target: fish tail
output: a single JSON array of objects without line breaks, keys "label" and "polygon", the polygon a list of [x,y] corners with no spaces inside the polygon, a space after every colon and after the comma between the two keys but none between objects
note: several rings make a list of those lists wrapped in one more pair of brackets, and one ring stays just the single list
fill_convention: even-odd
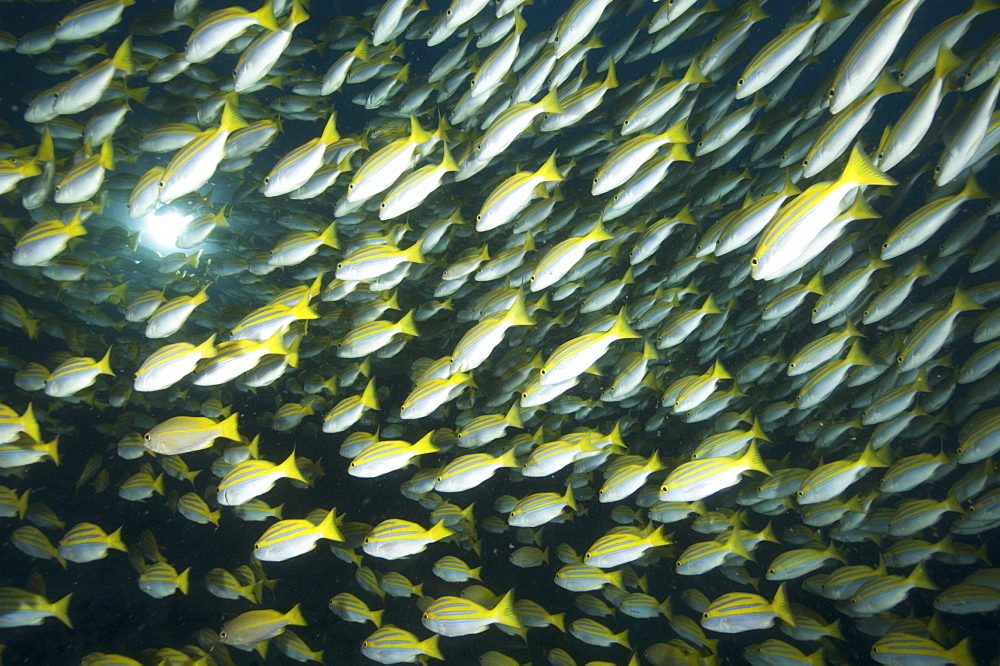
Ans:
[{"label": "fish tail", "polygon": [[897,185],[897,181],[878,168],[861,148],[860,144],[855,144],[850,155],[848,162],[838,182],[842,183],[847,182],[856,183],[860,185],[886,185],[890,186]]},{"label": "fish tail", "polygon": [[572,484],[568,484],[565,492],[562,498],[562,500],[566,505],[568,507],[575,512],[578,510],[578,506],[574,496]]},{"label": "fish tail", "polygon": [[514,590],[512,589],[504,595],[493,610],[494,615],[499,623],[509,627],[519,632],[523,633],[525,629],[515,611],[514,604]]},{"label": "fish tail", "polygon": [[546,182],[558,182],[564,180],[558,169],[556,163],[556,152],[554,151],[542,166],[538,170],[535,175],[537,176]]},{"label": "fish tail", "polygon": [[378,401],[374,379],[371,379],[366,386],[361,397],[361,403],[365,406],[371,409],[378,410],[380,409]]},{"label": "fish tail", "polygon": [[120,527],[112,533],[108,535],[106,543],[109,548],[122,551],[123,552],[128,552],[128,548],[121,538],[122,527]]},{"label": "fish tail", "polygon": [[241,441],[241,436],[238,431],[238,413],[235,412],[219,423],[220,429],[220,437],[236,441]]},{"label": "fish tail", "polygon": [[51,604],[51,611],[54,617],[55,617],[65,624],[68,628],[73,629],[73,625],[69,618],[68,613],[69,603],[74,593],[70,593],[61,599]]},{"label": "fish tail", "polygon": [[936,61],[934,73],[934,78],[943,78],[962,64],[963,60],[955,55],[953,51],[943,42],[939,49]]},{"label": "fish tail", "polygon": [[397,324],[398,330],[404,334],[416,337],[420,335],[414,324],[414,315],[412,310],[404,315]]},{"label": "fish tail", "polygon": [[428,537],[435,541],[439,541],[454,535],[454,531],[450,529],[444,524],[444,520],[440,520],[432,526],[428,531]]},{"label": "fish tail", "polygon": [[307,622],[301,612],[300,604],[296,604],[285,616],[286,621],[291,625],[300,626],[307,626]]},{"label": "fish tail", "polygon": [[45,445],[46,452],[52,460],[56,466],[60,466],[61,458],[58,449],[59,436],[56,437]]},{"label": "fish tail", "polygon": [[906,581],[916,587],[921,589],[938,590],[941,588],[929,578],[924,567],[924,561],[915,566],[912,572],[907,576]]},{"label": "fish tail", "polygon": [[294,449],[289,455],[279,466],[280,470],[287,478],[305,483],[309,483],[302,475],[296,463],[296,457]]},{"label": "fish tail", "polygon": [[429,638],[419,643],[419,647],[423,654],[434,659],[443,660],[445,659],[439,648],[439,644],[440,634],[434,634]]},{"label": "fish tail", "polygon": [[178,588],[182,594],[187,595],[189,588],[189,576],[191,568],[189,567],[186,569],[177,576],[176,583]]},{"label": "fish tail", "polygon": [[752,441],[746,453],[737,461],[749,469],[761,472],[767,475],[771,475],[771,472],[762,459],[754,441]]},{"label": "fish tail", "polygon": [[273,9],[273,0],[267,0],[261,8],[255,12],[250,13],[250,17],[254,19],[261,26],[272,32],[276,32],[280,30]]},{"label": "fish tail", "polygon": [[783,621],[793,627],[797,626],[794,616],[792,612],[786,589],[786,584],[782,583],[775,594],[772,604],[772,608],[778,617]]},{"label": "fish tail", "polygon": [[129,35],[118,48],[113,56],[112,61],[116,69],[124,71],[131,74],[135,72],[132,57],[132,39]]},{"label": "fish tail", "polygon": [[554,87],[541,99],[539,103],[544,112],[556,114],[565,112],[559,103],[558,96],[558,90]]}]

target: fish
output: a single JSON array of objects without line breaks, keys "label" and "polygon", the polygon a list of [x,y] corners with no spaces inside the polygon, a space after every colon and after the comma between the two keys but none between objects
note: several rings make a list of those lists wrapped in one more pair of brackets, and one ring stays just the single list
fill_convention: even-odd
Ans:
[{"label": "fish", "polygon": [[436,634],[448,637],[481,633],[491,625],[496,624],[508,627],[516,632],[524,632],[524,628],[515,612],[513,590],[503,596],[492,609],[488,609],[474,602],[457,597],[446,596],[435,599],[424,611],[421,621],[424,626]]},{"label": "fish", "polygon": [[224,643],[245,650],[251,650],[256,645],[270,639],[283,632],[289,626],[306,626],[307,623],[301,612],[299,605],[295,605],[286,614],[273,610],[265,610],[247,611],[224,623],[219,633],[219,639]]},{"label": "fish", "polygon": [[254,557],[263,561],[283,561],[297,556],[314,549],[319,539],[328,539],[334,541],[343,541],[344,537],[336,525],[336,512],[332,508],[317,526],[307,519],[299,519],[281,520],[267,529],[254,545]]},{"label": "fish", "polygon": [[[964,616],[993,618],[998,604],[989,543],[1000,523],[993,458],[1000,449],[998,315],[995,152],[1000,142],[995,1],[828,0],[800,3],[575,0],[558,10],[517,0],[453,0],[439,5],[383,0],[370,7],[272,0],[248,6],[94,0],[36,4],[0,37],[0,60],[12,77],[0,125],[2,377],[0,515],[8,523],[10,624],[38,624],[68,592],[81,658],[125,664],[157,651],[157,660],[232,660],[231,647],[303,661],[403,663],[424,660],[559,663],[622,661],[664,663],[725,660],[737,648],[749,662],[989,660],[993,648]],[[88,604],[121,614],[138,583],[150,608],[145,627],[155,633],[169,604],[172,627],[189,630],[191,646],[146,644],[147,631],[108,633]],[[8,660],[58,663],[66,642],[36,640],[57,622],[6,637]],[[218,627],[255,608],[265,631],[218,636]],[[519,652],[499,642],[530,627],[533,638]],[[100,567],[104,598],[85,584],[85,567]],[[469,651],[447,637],[475,632],[486,640]],[[293,625],[284,612],[299,603],[311,624]],[[309,613],[325,602],[332,616],[325,630]],[[211,595],[188,589],[192,572]]]},{"label": "fish", "polygon": [[222,421],[217,423],[206,417],[174,417],[157,425],[143,436],[143,442],[147,449],[159,454],[174,455],[200,450],[209,447],[219,437],[238,441],[242,438],[238,431],[238,414],[234,413]]},{"label": "fish", "polygon": [[436,523],[429,529],[425,529],[414,523],[399,519],[388,519],[378,524],[364,539],[363,550],[372,556],[391,560],[403,558],[421,552],[430,544],[448,538],[454,534],[453,530],[446,527],[443,520]]},{"label": "fish", "polygon": [[69,628],[73,628],[68,612],[72,593],[54,602],[47,601],[44,596],[32,593],[18,588],[8,587],[1,587],[0,593],[0,626],[7,627],[30,626],[42,624],[47,617],[54,617],[60,621]]}]

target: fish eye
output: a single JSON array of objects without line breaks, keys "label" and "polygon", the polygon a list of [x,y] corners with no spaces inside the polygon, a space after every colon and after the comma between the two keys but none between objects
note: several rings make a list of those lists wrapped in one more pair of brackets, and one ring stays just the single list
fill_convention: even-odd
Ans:
[{"label": "fish eye", "polygon": [[452,14],[452,9],[449,8],[446,12],[445,12],[447,16],[451,16]]},{"label": "fish eye", "polygon": [[528,398],[528,394],[526,393],[522,393],[521,395],[522,399],[526,399]]},{"label": "fish eye", "polygon": [[738,87],[743,85],[745,81],[742,78],[737,81],[737,85]]},{"label": "fish eye", "polygon": [[805,159],[803,162],[803,167],[807,167],[809,164],[809,159]]},{"label": "fish eye", "polygon": [[705,142],[703,141],[699,141],[697,145],[698,148],[703,147],[703,146]]},{"label": "fish eye", "polygon": [[709,619],[709,614],[708,612],[704,612],[703,615],[703,619]]},{"label": "fish eye", "polygon": [[348,185],[348,190],[353,190],[355,186],[356,185],[352,183]]},{"label": "fish eye", "polygon": [[481,221],[482,217],[482,215],[478,213],[476,217],[477,221]]},{"label": "fish eye", "polygon": [[818,308],[813,308],[812,311],[813,315],[814,314],[818,313]]},{"label": "fish eye", "polygon": [[595,177],[593,180],[593,182],[595,185],[598,181],[599,180]]},{"label": "fish eye", "polygon": [[798,497],[800,497],[804,496],[804,491],[800,490],[796,493]]},{"label": "fish eye", "polygon": [[139,373],[135,373],[134,376],[135,379],[138,379],[139,377]]},{"label": "fish eye", "polygon": [[833,98],[835,94],[835,90],[834,89],[830,89],[827,94],[828,98],[832,99]]},{"label": "fish eye", "polygon": [[228,636],[227,632],[223,631],[221,632],[220,633],[220,638],[224,639]]},{"label": "fish eye", "polygon": [[630,120],[626,119],[623,124],[624,126],[628,126],[630,122]]},{"label": "fish eye", "polygon": [[547,369],[546,371],[543,367],[543,369],[540,369],[540,373],[543,377],[547,372]]},{"label": "fish eye", "polygon": [[147,434],[144,435],[144,440],[148,442],[149,441],[151,441],[151,435],[147,433]]},{"label": "fish eye", "polygon": [[936,174],[940,173],[941,169],[941,166],[939,165],[935,167],[934,172]]},{"label": "fish eye", "polygon": [[158,182],[158,188],[162,188],[161,189],[165,186],[165,181],[161,180],[159,181]]},{"label": "fish eye", "polygon": [[255,551],[259,550],[260,549],[260,545],[259,544],[255,544],[254,547]]},{"label": "fish eye", "polygon": [[902,355],[898,355],[900,356],[897,356],[897,361],[898,363],[902,363],[904,359]]},{"label": "fish eye", "polygon": [[758,258],[754,257],[755,258],[752,258],[750,263],[751,263],[752,266],[757,266],[759,262]]},{"label": "fish eye", "polygon": [[270,179],[269,177],[265,177],[264,179],[264,183],[265,185],[269,183]]}]

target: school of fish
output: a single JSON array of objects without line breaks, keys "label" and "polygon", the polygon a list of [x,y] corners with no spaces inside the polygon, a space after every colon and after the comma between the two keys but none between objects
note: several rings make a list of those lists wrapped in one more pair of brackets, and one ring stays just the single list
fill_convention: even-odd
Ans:
[{"label": "school of fish", "polygon": [[[508,664],[953,664],[998,663],[1000,487],[1000,295],[1000,4],[995,0],[482,0],[270,1],[248,9],[217,0],[4,2],[0,49],[6,79],[32,85],[24,101],[7,98],[0,124],[0,374],[0,658],[19,664],[455,663]],[[142,642],[150,630],[175,638],[173,645]]]}]

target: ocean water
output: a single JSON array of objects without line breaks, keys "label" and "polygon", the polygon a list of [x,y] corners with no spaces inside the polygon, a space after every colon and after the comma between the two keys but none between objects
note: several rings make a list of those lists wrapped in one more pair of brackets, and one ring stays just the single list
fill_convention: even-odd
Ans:
[{"label": "ocean water", "polygon": [[[107,405],[111,388],[128,379],[151,349],[138,325],[106,326],[85,315],[99,313],[103,320],[125,324],[121,309],[107,302],[84,314],[60,300],[81,292],[76,282],[33,292],[8,262],[15,238],[5,233],[0,291],[82,337],[89,355],[98,357],[109,344],[118,378],[99,381],[96,406],[26,394],[11,383],[18,360],[41,362],[69,349],[65,340],[45,332],[33,341],[13,327],[0,328],[0,400],[20,411],[29,400],[44,411],[43,434],[60,436],[61,465],[34,464],[21,479],[5,475],[0,482],[49,505],[69,527],[85,520],[111,531],[122,525],[126,544],[136,543],[142,530],[152,530],[166,559],[179,570],[191,566],[191,593],[153,600],[137,588],[137,574],[123,553],[63,570],[53,561],[33,560],[16,549],[7,537],[22,522],[0,518],[0,585],[26,588],[29,575],[41,574],[51,601],[72,592],[72,630],[49,618],[42,626],[0,630],[4,664],[70,664],[97,650],[141,658],[145,651],[194,643],[194,632],[207,628],[217,632],[224,622],[254,607],[246,601],[219,600],[203,589],[203,574],[214,566],[233,570],[248,561],[265,524],[241,522],[224,509],[220,526],[197,525],[171,511],[163,497],[129,503],[117,497],[117,487],[150,458],[128,461],[115,456],[116,442],[125,430],[143,431],[214,394],[192,386],[187,403],[175,397],[189,382],[118,409]],[[285,434],[269,429],[267,415],[282,403],[300,400],[282,381],[252,393],[231,383],[223,387],[224,402],[240,414],[241,433],[262,435],[262,457],[279,462],[290,450],[321,463],[326,473],[311,489],[294,488],[284,480],[262,498],[273,506],[283,504],[285,518],[302,517],[314,508],[335,508],[349,520],[374,524],[393,516],[429,526],[428,511],[399,493],[409,471],[366,480],[349,476],[337,450],[345,434],[320,433],[321,413]],[[572,619],[585,616],[573,603],[577,595],[552,585],[558,544],[569,543],[579,554],[614,526],[610,505],[587,500],[588,514],[543,528],[550,563],[537,569],[517,569],[507,559],[520,544],[512,531],[499,535],[480,530],[482,557],[448,544],[435,544],[418,556],[388,563],[365,556],[366,566],[405,574],[431,597],[455,594],[460,587],[435,578],[429,569],[438,556],[455,555],[484,570],[483,584],[499,595],[510,589]],[[294,629],[329,664],[370,663],[358,651],[373,626],[345,623],[326,609],[330,597],[345,590],[358,595],[374,609],[386,608],[386,620],[427,639],[414,598],[379,600],[358,590],[353,567],[334,557],[323,542],[313,553],[264,566],[268,578],[279,580],[274,591],[265,590],[263,607],[285,611],[299,602],[310,626]],[[253,199],[252,191],[284,152],[318,135],[322,122],[287,121],[279,138],[243,172],[215,175],[211,191],[214,204],[234,203],[233,231],[256,250],[267,250],[280,233],[275,221],[284,211],[282,200]],[[598,113],[539,146],[524,137],[472,180],[445,186],[432,202],[434,211],[460,206],[466,220],[472,219],[498,176],[536,167],[552,149],[560,149],[589,132],[605,131],[627,108],[610,94]],[[478,636],[440,640],[448,664],[472,664],[486,650],[498,650],[521,662],[545,663],[545,651],[562,646],[581,663],[599,659],[625,665],[630,653],[622,647],[595,648],[552,628],[530,630],[528,643],[492,628]],[[1,140],[17,147],[36,144],[38,134],[22,117],[30,96],[68,77],[42,73],[38,66],[69,51],[64,45],[41,57],[0,52],[0,119],[9,129]],[[657,399],[635,409],[606,405],[601,418],[581,423],[594,428],[626,417],[637,425],[625,436],[631,455],[675,457],[693,448],[706,426],[669,418],[658,431],[643,429],[661,408]],[[414,359],[447,355],[467,328],[436,320],[396,358],[375,362],[383,405],[399,406],[412,388],[409,367]],[[139,260],[104,236],[105,247],[86,237],[84,259],[98,264],[105,257],[112,280],[129,281],[129,296],[171,284],[157,272],[156,248],[146,247]],[[741,588],[717,572],[694,578],[674,575],[672,557],[636,571],[648,579],[649,593],[660,600],[671,597],[675,611],[687,613],[679,593],[694,586],[711,598]],[[477,488],[444,498],[464,507],[474,502],[478,522],[492,513],[496,497],[562,489],[564,479],[512,479],[503,471]],[[812,607],[830,621],[840,617],[845,638],[826,652],[831,663],[868,663],[873,638],[861,633],[828,602],[800,590],[801,579],[789,582],[792,601]],[[869,8],[787,95],[789,116],[802,109],[884,1],[874,0]],[[731,87],[742,66],[807,3],[771,0],[764,5],[771,18],[756,25],[719,85]],[[919,155],[891,172],[902,185],[878,208],[909,212],[936,195]],[[19,36],[59,20],[74,4],[8,2],[0,5],[0,28]],[[128,218],[119,181],[166,161],[169,155],[139,155],[118,161],[104,188],[115,192],[104,214],[129,233],[143,230],[141,222]],[[996,658],[997,613],[941,616],[957,637],[971,636],[976,657],[984,664]],[[351,101],[354,95],[372,89],[372,81],[329,96],[342,136],[363,132],[387,109],[369,110]],[[903,36],[892,63],[947,18],[969,4],[926,0]],[[648,78],[659,62],[695,52],[713,38],[713,29],[618,69],[621,84]],[[617,632],[627,629],[635,650],[676,637],[664,619],[639,620],[620,615],[598,619]],[[295,35],[315,40],[320,28],[337,17],[369,15],[380,3],[312,1],[311,18]],[[722,663],[744,663],[743,648],[771,637],[789,641],[810,654],[820,645],[793,641],[775,629],[720,636],[717,655]],[[135,153],[136,136],[174,118],[136,103],[114,139],[122,154]],[[421,78],[457,42],[455,38],[430,49],[423,40],[407,40],[403,59],[411,65],[411,81]],[[876,147],[882,127],[896,119],[913,97],[908,93],[883,100],[860,137],[870,151]],[[549,31],[571,3],[540,0],[524,8],[528,37]],[[980,284],[1000,278],[996,266],[970,280],[959,263],[932,285],[917,287],[914,303],[960,283]],[[611,46],[660,5],[621,2],[637,9],[600,26],[601,40]],[[201,493],[217,482],[208,471],[215,454],[205,451],[183,456],[191,468],[204,470],[193,485],[166,477],[168,491]],[[139,12],[172,8],[169,2],[137,0],[121,23],[91,41],[114,50]],[[212,306],[249,306],[247,289],[238,277],[221,277],[211,289]],[[778,424],[767,459],[779,460],[787,454],[812,459],[794,439],[799,423]],[[78,490],[73,487],[88,457],[100,453],[112,485],[97,494],[91,481]],[[347,182],[342,180],[324,196],[302,203],[302,210],[325,227]],[[433,299],[438,274],[404,283],[400,291],[405,310]],[[996,35],[999,17],[978,18],[957,49],[965,56]],[[808,326],[792,324],[776,330],[782,350],[790,354],[819,335]],[[294,66],[321,76],[341,51],[317,49],[296,59]],[[927,618],[933,611],[934,592],[917,590],[893,612]],[[405,425],[405,439],[415,441],[430,428],[452,427],[457,410]],[[944,590],[975,569],[930,562],[929,575]],[[876,565],[881,547],[870,542],[842,545],[850,563]],[[195,275],[204,279],[211,264],[234,249],[224,241],[209,240]],[[589,199],[588,174],[576,173],[562,188],[565,201]],[[753,164],[745,150],[725,169],[763,179],[773,168]],[[14,192],[0,199],[0,213],[25,229],[26,214]],[[689,521],[670,526],[677,552],[706,537],[691,530]],[[945,482],[920,486],[906,496],[943,498],[948,485],[969,469],[962,467]],[[976,350],[966,334],[976,319],[963,318],[953,353],[960,361]],[[755,577],[772,558],[792,547],[765,543],[749,568]],[[1000,541],[993,530],[967,539],[996,561]],[[302,283],[290,269],[254,280],[281,289]],[[227,81],[237,55],[222,54],[203,65]],[[194,320],[169,341],[201,342],[210,333]],[[728,350],[727,365],[737,368],[760,352],[756,346]],[[991,163],[976,178],[994,196],[1000,189],[997,167]],[[954,452],[961,424],[947,423],[936,445]],[[303,362],[306,370],[345,363],[327,350]],[[182,49],[188,28],[145,39]],[[937,119],[947,118],[957,99],[973,101],[983,89],[947,97]],[[471,233],[455,239],[447,257],[484,242]],[[778,535],[800,520],[794,511],[773,518]],[[425,129],[433,126],[439,109],[430,102],[419,116]],[[944,238],[968,217],[965,209],[928,243]],[[268,87],[250,94],[266,103],[288,92]],[[760,407],[772,400],[766,392],[749,390],[748,406]],[[867,346],[892,333],[881,327],[866,327]],[[231,649],[234,663],[260,663],[258,656]],[[934,542],[946,534],[945,523],[919,536]],[[571,335],[567,333],[538,347],[546,355]],[[591,53],[589,83],[600,79],[593,72],[603,52]],[[409,217],[415,229],[427,227],[419,209]],[[741,309],[757,307],[753,291],[741,298]],[[994,214],[980,240],[1000,229]],[[762,580],[762,594],[770,600],[776,585]],[[577,160],[592,169],[600,160],[587,154]],[[267,663],[289,661],[273,647]],[[327,408],[364,384],[327,399]],[[750,529],[761,530],[767,519],[754,515]],[[447,6],[436,0],[428,13],[439,15]],[[387,410],[374,415],[379,423],[393,422]],[[320,258],[331,271],[335,260],[327,253]],[[946,412],[968,395],[961,389]],[[732,492],[716,505],[734,506]],[[129,78],[129,87],[145,85],[138,76]],[[601,390],[591,387],[585,398],[597,398]],[[69,157],[61,142],[56,155]],[[688,127],[697,138],[704,127]],[[871,477],[860,488],[877,487]],[[439,110],[450,113],[452,99]]]}]

